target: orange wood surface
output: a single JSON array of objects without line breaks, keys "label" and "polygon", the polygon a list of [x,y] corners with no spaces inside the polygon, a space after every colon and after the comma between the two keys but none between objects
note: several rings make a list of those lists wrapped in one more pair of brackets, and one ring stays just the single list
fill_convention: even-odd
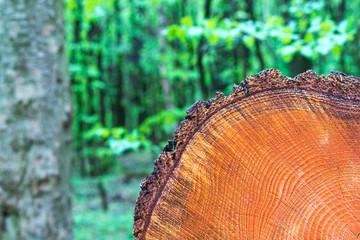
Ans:
[{"label": "orange wood surface", "polygon": [[137,238],[144,239],[356,239],[360,234],[360,106],[359,102],[318,92],[299,89],[270,89],[253,94],[239,101],[233,101],[216,111],[201,124],[187,142],[174,169],[169,174],[162,189],[152,207],[151,215],[147,216],[146,228]]}]

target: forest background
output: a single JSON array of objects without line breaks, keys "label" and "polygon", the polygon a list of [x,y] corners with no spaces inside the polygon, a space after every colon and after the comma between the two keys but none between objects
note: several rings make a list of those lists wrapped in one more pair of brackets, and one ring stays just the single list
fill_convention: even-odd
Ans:
[{"label": "forest background", "polygon": [[185,115],[185,110],[197,100],[207,100],[215,96],[217,90],[229,94],[234,84],[238,84],[246,77],[267,68],[277,68],[285,75],[292,77],[309,69],[313,69],[319,74],[329,74],[333,69],[359,77],[360,50],[359,15],[360,1],[331,0],[321,1],[280,0],[271,1],[259,0],[234,1],[208,0],[65,0],[66,43],[68,54],[72,88],[74,116],[73,133],[74,144],[73,207],[75,239],[132,239],[133,210],[141,179],[152,171],[154,161],[162,149],[173,136],[173,132]]}]

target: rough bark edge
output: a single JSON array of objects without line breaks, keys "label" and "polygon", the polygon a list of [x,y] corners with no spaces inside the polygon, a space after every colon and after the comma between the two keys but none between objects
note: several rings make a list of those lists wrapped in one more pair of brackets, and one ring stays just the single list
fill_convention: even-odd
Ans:
[{"label": "rough bark edge", "polygon": [[188,142],[201,125],[211,116],[218,111],[235,101],[260,92],[273,89],[282,89],[286,88],[293,89],[299,89],[318,92],[345,99],[359,101],[360,99],[360,78],[345,75],[344,73],[333,71],[328,75],[322,75],[318,76],[314,71],[310,70],[304,73],[298,75],[294,78],[290,78],[282,75],[280,71],[275,69],[267,69],[255,75],[249,76],[239,85],[234,85],[232,92],[227,98],[223,93],[217,92],[217,97],[206,101],[198,101],[191,107],[186,110],[187,115],[178,128],[174,133],[175,137],[174,141],[169,141],[169,143],[162,151],[159,157],[155,162],[154,171],[142,181],[140,194],[137,199],[134,214],[134,218],[133,233],[136,239],[144,239],[149,222],[154,208],[170,175],[176,166]]}]

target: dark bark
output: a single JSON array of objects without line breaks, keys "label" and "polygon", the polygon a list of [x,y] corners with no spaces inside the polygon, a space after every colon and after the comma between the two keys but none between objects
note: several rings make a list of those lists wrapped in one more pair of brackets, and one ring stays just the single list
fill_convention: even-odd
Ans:
[{"label": "dark bark", "polygon": [[242,45],[243,62],[243,71],[244,79],[248,74],[248,73],[250,66],[249,57],[250,59],[250,50],[244,45]]},{"label": "dark bark", "polygon": [[143,71],[140,67],[140,53],[144,43],[144,39],[137,33],[141,30],[141,25],[138,21],[136,14],[141,14],[145,11],[144,7],[139,7],[133,0],[129,2],[134,10],[130,15],[130,21],[132,26],[131,33],[131,51],[125,55],[125,59],[127,63],[124,67],[124,81],[123,92],[122,92],[125,103],[127,105],[125,109],[125,127],[128,129],[134,129],[138,125],[139,121],[139,112],[136,111],[137,106],[141,106],[142,104],[141,98],[143,94],[143,87],[146,87],[146,85],[142,85],[144,79],[142,79],[143,75]]},{"label": "dark bark", "polygon": [[[200,40],[197,51],[197,69],[198,67],[200,85],[203,99],[209,98],[208,97],[208,87],[206,86],[205,77],[205,73],[203,61],[203,53],[202,49],[204,45],[205,41],[204,37],[203,36]],[[206,0],[204,8],[205,8],[205,17],[206,19],[210,18],[211,12],[211,0]]]},{"label": "dark bark", "polygon": [[[338,23],[339,22],[343,20],[345,16],[346,6],[346,1],[344,0],[342,0],[339,5],[338,12],[337,10],[338,15],[336,19]],[[340,60],[340,69],[341,71],[345,72],[347,71],[344,56],[345,51],[341,51]]]},{"label": "dark bark", "polygon": [[[124,80],[123,82],[123,69],[118,66],[122,66],[123,60],[123,54],[118,54],[111,65],[110,71],[112,75],[114,80],[113,85],[116,90],[112,102],[112,112],[117,113],[113,115],[113,126],[125,126],[125,113],[126,112],[125,107],[123,103],[123,97],[122,92]],[[120,46],[122,40],[121,27],[121,20],[119,14],[116,17],[116,33],[115,31],[116,37],[116,42],[117,46]],[[115,7],[116,12],[120,13],[121,9],[119,1],[114,1]]]},{"label": "dark bark", "polygon": [[203,100],[204,99],[206,99],[208,94],[208,90],[205,81],[205,73],[204,66],[202,61],[203,59],[203,53],[201,50],[202,45],[203,47],[204,42],[204,38],[201,38],[200,40],[198,49],[197,54],[197,66],[199,74],[199,78],[201,90]]},{"label": "dark bark", "polygon": [[[161,85],[163,90],[165,101],[165,105],[167,110],[173,109],[173,104],[171,94],[171,86],[169,80],[165,75],[166,69],[164,62],[160,62],[159,69],[160,76],[161,80]],[[158,40],[159,38],[160,52],[161,54],[165,54],[166,50],[166,41],[165,36],[161,33],[163,29],[165,29],[167,25],[166,17],[164,11],[163,6],[159,6],[158,10],[160,21],[160,27],[158,35],[159,35]]]},{"label": "dark bark", "polygon": [[108,210],[108,196],[105,188],[102,182],[98,180],[97,185],[101,199],[101,202],[103,210],[106,211]]},{"label": "dark bark", "polygon": [[[76,2],[77,5],[76,16],[74,23],[74,32],[73,30],[74,38],[74,43],[76,44],[80,44],[81,39],[80,35],[81,31],[81,17],[80,17],[83,9],[82,8],[82,1],[78,0]],[[80,171],[81,178],[86,176],[86,167],[85,158],[82,156],[80,146],[82,146],[82,138],[78,135],[74,137],[77,137],[73,140],[79,144],[75,148],[74,157],[79,161]],[[83,132],[85,128],[83,121],[79,120],[79,118],[75,118],[74,121],[74,127],[75,131],[79,132]],[[74,107],[75,106],[83,106],[83,103],[81,95],[79,92],[75,92],[73,96]],[[76,50],[78,51],[73,51],[73,54],[69,57],[71,57],[71,62],[78,62],[79,60],[80,59],[77,59],[80,54],[77,52],[82,50]],[[76,83],[75,79],[71,79],[71,84],[73,87]],[[75,109],[74,108],[75,112],[79,112]]]},{"label": "dark bark", "polygon": [[[261,52],[260,45],[260,41],[257,39],[255,39],[255,50],[258,61],[259,61],[261,70],[265,69],[265,65],[263,57]],[[254,11],[254,7],[253,2],[255,1],[251,0],[246,0],[246,10],[245,10],[249,15],[252,20],[256,21],[256,17]]]},{"label": "dark bark", "polygon": [[306,58],[298,53],[297,53],[292,60],[289,65],[291,76],[294,77],[299,74],[308,70],[312,69],[312,62],[311,60]]},{"label": "dark bark", "polygon": [[206,0],[205,5],[205,18],[210,18],[211,10],[211,0]]}]

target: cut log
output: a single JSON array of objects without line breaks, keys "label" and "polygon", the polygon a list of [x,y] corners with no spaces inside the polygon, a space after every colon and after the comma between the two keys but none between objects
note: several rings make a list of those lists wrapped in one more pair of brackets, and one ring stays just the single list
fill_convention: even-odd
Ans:
[{"label": "cut log", "polygon": [[360,233],[360,79],[337,72],[319,76],[311,70],[294,78],[285,77],[277,70],[271,69],[246,78],[241,86],[235,86],[230,96],[226,97],[220,92],[216,98],[205,102],[199,101],[187,110],[187,116],[175,133],[175,140],[165,147],[155,164],[155,170],[141,184],[141,192],[136,202],[133,233],[137,239],[357,239]]}]

